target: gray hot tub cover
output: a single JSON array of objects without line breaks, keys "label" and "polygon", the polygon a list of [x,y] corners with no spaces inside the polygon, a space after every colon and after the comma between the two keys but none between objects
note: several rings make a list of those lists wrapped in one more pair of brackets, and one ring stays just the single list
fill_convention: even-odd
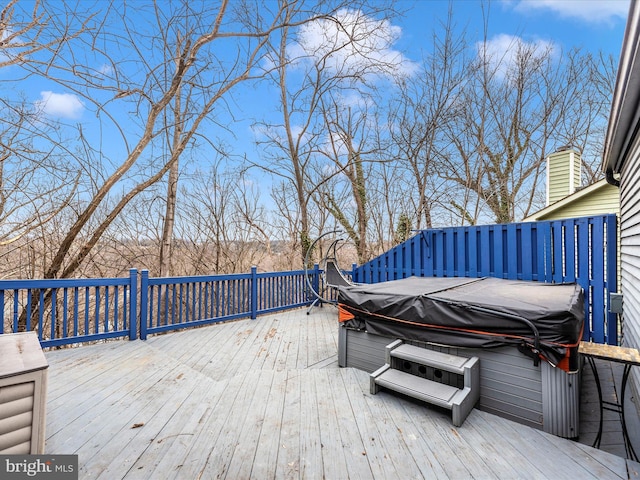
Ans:
[{"label": "gray hot tub cover", "polygon": [[578,284],[552,284],[491,278],[449,278],[412,277],[374,284],[362,284],[338,288],[339,319],[346,327],[360,329],[380,335],[461,347],[488,348],[514,344],[524,353],[533,357],[535,362],[540,358],[569,372],[577,369],[577,348],[582,337],[584,320],[584,301],[582,289]]}]

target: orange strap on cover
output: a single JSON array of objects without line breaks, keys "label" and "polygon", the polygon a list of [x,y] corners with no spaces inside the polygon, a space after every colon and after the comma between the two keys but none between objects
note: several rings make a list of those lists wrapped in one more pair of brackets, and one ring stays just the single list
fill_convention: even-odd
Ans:
[{"label": "orange strap on cover", "polygon": [[347,310],[340,304],[338,304],[338,318],[339,322],[343,322],[354,319],[355,317],[352,313]]}]

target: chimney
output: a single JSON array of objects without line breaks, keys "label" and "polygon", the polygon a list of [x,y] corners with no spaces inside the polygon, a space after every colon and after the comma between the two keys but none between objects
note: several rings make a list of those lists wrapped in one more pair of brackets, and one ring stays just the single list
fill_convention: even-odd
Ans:
[{"label": "chimney", "polygon": [[559,148],[547,158],[547,181],[546,204],[548,206],[572,194],[581,187],[581,155],[577,148],[570,146],[564,146]]}]

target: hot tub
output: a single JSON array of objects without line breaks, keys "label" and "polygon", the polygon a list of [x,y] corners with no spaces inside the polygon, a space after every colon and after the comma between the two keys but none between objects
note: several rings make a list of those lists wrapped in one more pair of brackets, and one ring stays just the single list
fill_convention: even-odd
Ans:
[{"label": "hot tub", "polygon": [[584,300],[581,287],[575,284],[549,284],[488,278],[434,278],[413,277],[401,280],[339,288],[338,303],[340,321],[339,344],[339,365],[373,372],[385,363],[385,346],[395,339],[456,355],[480,358],[480,398],[477,408],[566,438],[576,438],[579,434],[579,375],[580,365],[577,349],[582,336],[584,320]]}]

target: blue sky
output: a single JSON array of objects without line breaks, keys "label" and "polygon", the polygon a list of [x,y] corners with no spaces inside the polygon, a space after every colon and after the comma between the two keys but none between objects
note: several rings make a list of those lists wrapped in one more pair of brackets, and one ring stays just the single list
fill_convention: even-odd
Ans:
[{"label": "blue sky", "polygon": [[[487,48],[499,53],[515,40],[543,45],[564,51],[576,47],[596,53],[600,51],[614,56],[617,62],[624,32],[629,1],[624,0],[495,0],[491,2],[474,0],[457,0],[452,2],[441,0],[399,0],[397,6],[406,12],[404,16],[393,18],[390,25],[395,40],[388,48],[387,55],[403,55],[406,68],[411,69],[411,62],[419,62],[423,52],[432,48],[434,30],[440,22],[446,21],[448,9],[452,8],[456,28],[465,29],[471,47],[479,48],[484,37],[483,10],[488,13]],[[251,127],[253,119],[275,113],[275,106],[261,88],[247,84],[234,91],[233,114],[233,130],[236,138],[228,138],[236,156],[246,155],[259,161],[259,151],[255,144],[258,133]],[[92,113],[85,109],[83,101],[58,85],[32,77],[24,93],[36,106],[50,116],[72,124],[81,123],[88,131],[95,123]],[[212,136],[223,135],[224,131],[213,126]],[[120,155],[112,151],[108,154],[116,160]],[[105,144],[104,148],[109,149],[115,146]]]},{"label": "blue sky", "polygon": [[[484,2],[484,10],[489,13],[488,30],[489,40],[502,34],[521,37],[524,41],[535,41],[540,40],[552,42],[562,48],[580,47],[590,51],[596,51],[600,49],[617,57],[621,46],[629,3],[628,0],[496,0],[492,2]],[[446,18],[449,2],[438,0],[426,0],[406,1],[402,0],[398,5],[412,9],[399,24],[404,31],[399,47],[413,50],[417,45],[428,45],[434,20]],[[454,19],[459,27],[466,27],[469,37],[481,42],[483,34],[482,2],[474,0],[457,0],[452,3]]]},{"label": "blue sky", "polygon": [[[397,5],[405,14],[392,20],[391,27],[397,39],[385,54],[389,56],[404,55],[404,68],[411,71],[411,63],[420,61],[422,55],[432,49],[434,31],[441,31],[438,25],[446,21],[449,9],[452,9],[454,27],[460,30],[464,29],[471,52],[481,48],[486,33],[487,49],[504,59],[504,51],[518,42],[537,44],[560,52],[576,48],[596,54],[600,52],[613,56],[616,65],[623,38],[629,4],[628,0],[495,0],[491,2],[475,0],[458,0],[451,2],[444,0],[400,0]],[[236,95],[238,99],[245,98],[248,104],[259,105],[269,112],[264,95],[259,89],[244,96]],[[246,146],[249,156],[258,154],[258,150],[253,146]],[[256,132],[246,128],[247,136],[256,136]],[[308,42],[314,45],[317,38],[313,37]],[[485,33],[485,18],[487,28]]]},{"label": "blue sky", "polygon": [[[393,19],[393,26],[399,35],[392,47],[403,54],[410,61],[419,61],[422,51],[431,49],[433,30],[439,22],[446,20],[448,10],[451,4],[455,25],[466,30],[470,41],[481,42],[484,34],[483,11],[488,12],[488,41],[500,49],[508,39],[517,37],[526,42],[545,42],[564,50],[576,47],[595,52],[600,51],[618,58],[624,31],[629,0],[495,0],[491,2],[472,0],[455,0],[451,3],[444,0],[399,0],[398,7],[406,12],[406,16]],[[31,98],[53,116],[79,121],[82,116],[82,107],[77,98],[68,92],[34,88],[30,85]]]}]

